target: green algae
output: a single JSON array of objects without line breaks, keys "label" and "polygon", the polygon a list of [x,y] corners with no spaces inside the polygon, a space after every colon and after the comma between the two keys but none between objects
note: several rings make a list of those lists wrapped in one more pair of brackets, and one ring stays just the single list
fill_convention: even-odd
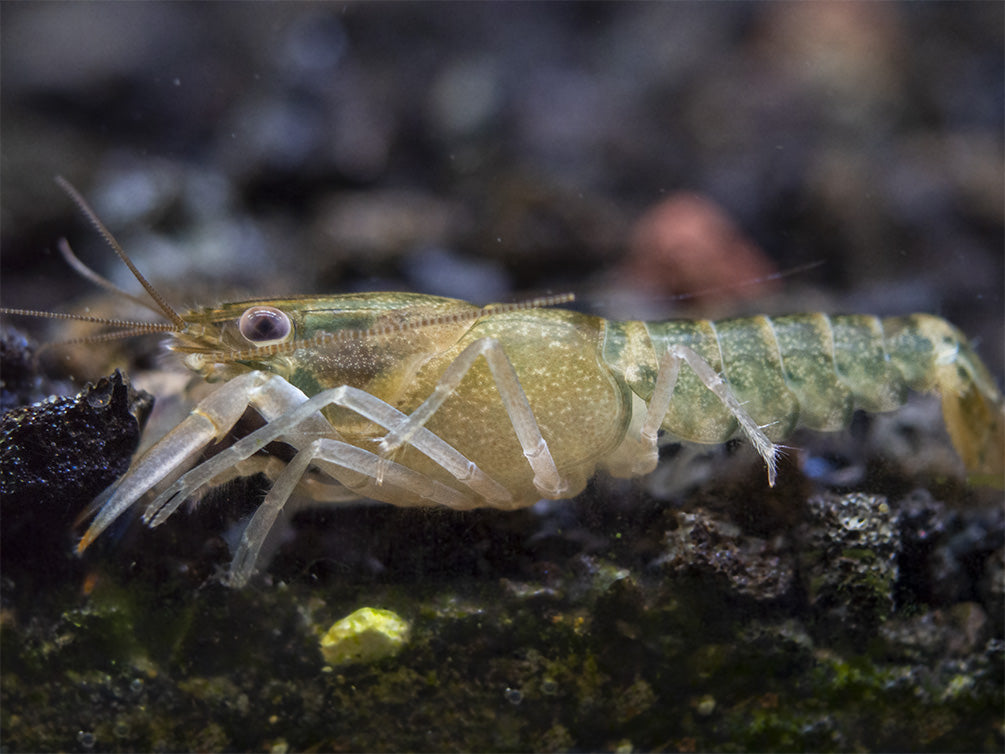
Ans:
[{"label": "green algae", "polygon": [[394,656],[406,645],[410,631],[410,624],[393,611],[375,608],[363,607],[333,624],[320,639],[321,652],[326,662],[333,666],[357,663],[368,663]]}]

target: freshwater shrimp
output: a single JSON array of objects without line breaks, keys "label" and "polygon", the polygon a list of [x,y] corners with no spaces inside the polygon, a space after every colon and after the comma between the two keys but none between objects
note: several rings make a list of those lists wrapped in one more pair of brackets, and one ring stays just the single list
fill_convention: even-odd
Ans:
[{"label": "freshwater shrimp", "polygon": [[[241,535],[226,581],[235,587],[247,584],[269,530],[294,491],[328,504],[366,498],[401,506],[519,509],[540,500],[575,497],[599,469],[623,478],[646,474],[656,467],[661,442],[720,443],[742,433],[766,464],[769,485],[775,485],[780,444],[798,425],[825,432],[846,428],[855,409],[886,412],[903,405],[909,390],[938,392],[951,441],[970,473],[1000,479],[1005,465],[1005,406],[995,382],[962,333],[941,318],[925,314],[891,317],[816,313],[721,320],[615,321],[552,307],[572,298],[559,296],[481,307],[458,300],[411,293],[366,293],[242,301],[177,313],[146,281],[75,188],[60,182],[149,294],[168,323],[105,322],[126,328],[105,338],[153,331],[170,334],[169,349],[204,380],[222,383],[95,500],[89,511],[96,514],[76,548],[81,553],[123,513],[150,496],[141,519],[156,528],[201,489],[262,471],[272,485]],[[198,462],[206,447],[223,439],[250,406],[266,423],[206,461]],[[262,451],[277,440],[296,452],[287,464]],[[42,312],[2,309],[3,313],[50,316]],[[331,482],[319,483],[311,468]]]}]

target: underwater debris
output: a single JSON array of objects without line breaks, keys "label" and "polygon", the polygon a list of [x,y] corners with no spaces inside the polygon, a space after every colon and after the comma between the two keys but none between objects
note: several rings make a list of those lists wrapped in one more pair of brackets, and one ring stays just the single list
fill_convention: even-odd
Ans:
[{"label": "underwater debris", "polygon": [[331,665],[340,665],[356,663],[370,663],[396,654],[407,642],[411,626],[406,620],[390,610],[366,607],[358,610],[332,625],[320,640],[321,648],[326,662]]}]

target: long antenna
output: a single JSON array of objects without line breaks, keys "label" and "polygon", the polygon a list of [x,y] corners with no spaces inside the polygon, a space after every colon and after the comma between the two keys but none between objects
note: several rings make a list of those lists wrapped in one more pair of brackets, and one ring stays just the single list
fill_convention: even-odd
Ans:
[{"label": "long antenna", "polygon": [[147,300],[134,295],[122,289],[90,268],[75,255],[66,238],[61,238],[58,243],[58,248],[67,264],[76,272],[90,282],[113,293],[117,296],[132,302],[161,316],[161,311]]},{"label": "long antenna", "polygon": [[56,176],[55,181],[63,189],[102,236],[117,255],[127,266],[146,291],[157,304],[161,311],[175,326],[179,330],[185,329],[186,323],[182,318],[163,298],[139,271],[111,233],[79,192],[65,179],[61,176]]},{"label": "long antenna", "polygon": [[11,315],[70,320],[122,327],[150,333],[155,332],[169,332],[176,331],[175,326],[167,323],[154,323],[98,317],[69,313],[54,312],[2,307],[0,313]]}]

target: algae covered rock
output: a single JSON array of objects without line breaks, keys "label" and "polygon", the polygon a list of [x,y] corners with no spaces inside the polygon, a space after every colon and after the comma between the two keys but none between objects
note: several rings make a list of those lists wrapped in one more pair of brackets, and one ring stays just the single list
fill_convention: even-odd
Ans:
[{"label": "algae covered rock", "polygon": [[744,531],[734,522],[712,511],[699,508],[692,511],[682,511],[675,514],[676,528],[667,531],[664,539],[665,553],[655,563],[674,574],[712,579],[729,593],[758,601],[768,601],[783,598],[790,592],[795,579],[795,571],[790,555],[776,542],[752,535]]},{"label": "algae covered rock", "polygon": [[894,588],[898,575],[897,557],[900,547],[900,536],[896,514],[882,495],[849,494],[844,496],[826,495],[814,496],[808,500],[809,520],[801,532],[804,543],[801,564],[811,608],[824,625],[842,626],[844,630],[856,635],[867,636],[892,612],[894,605]]}]

